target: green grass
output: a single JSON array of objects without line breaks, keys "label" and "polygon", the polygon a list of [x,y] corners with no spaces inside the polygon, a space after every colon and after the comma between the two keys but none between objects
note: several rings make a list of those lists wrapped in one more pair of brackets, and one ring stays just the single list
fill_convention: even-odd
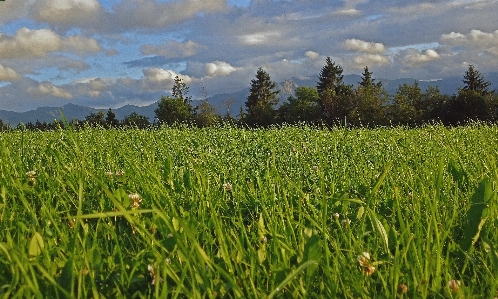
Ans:
[{"label": "green grass", "polygon": [[[294,126],[262,130],[237,129],[229,127],[203,129],[185,128],[166,128],[158,130],[97,130],[46,132],[9,132],[0,135],[0,294],[7,298],[150,298],[473,298],[498,297],[498,220],[497,185],[498,127],[478,124],[472,126],[449,129],[441,126],[430,126],[418,129],[339,129],[325,130]],[[456,293],[447,285],[454,279],[462,284]],[[371,256],[360,265],[358,258],[364,251]],[[407,293],[397,293],[401,284],[407,287]]]}]

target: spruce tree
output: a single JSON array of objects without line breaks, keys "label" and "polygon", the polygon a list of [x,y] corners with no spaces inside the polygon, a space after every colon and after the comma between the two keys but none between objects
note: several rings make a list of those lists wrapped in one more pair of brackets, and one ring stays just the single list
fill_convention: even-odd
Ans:
[{"label": "spruce tree", "polygon": [[341,66],[335,64],[330,57],[327,57],[325,66],[322,69],[319,75],[317,85],[317,90],[319,94],[319,103],[322,110],[323,118],[327,123],[332,124],[337,121],[341,121],[350,114],[353,106],[353,91],[352,86],[346,85],[343,81],[343,70]]},{"label": "spruce tree", "polygon": [[253,126],[267,126],[273,123],[275,119],[276,113],[274,106],[278,104],[279,101],[277,97],[279,91],[275,89],[276,83],[271,81],[270,75],[261,68],[259,68],[256,75],[256,79],[251,80],[251,84],[250,93],[245,104],[247,110],[246,123]]},{"label": "spruce tree", "polygon": [[483,97],[494,93],[496,91],[487,91],[491,83],[486,81],[481,73],[477,70],[475,70],[473,65],[469,65],[469,67],[464,76],[464,80],[463,81],[465,84],[463,91],[472,91],[480,93]]}]

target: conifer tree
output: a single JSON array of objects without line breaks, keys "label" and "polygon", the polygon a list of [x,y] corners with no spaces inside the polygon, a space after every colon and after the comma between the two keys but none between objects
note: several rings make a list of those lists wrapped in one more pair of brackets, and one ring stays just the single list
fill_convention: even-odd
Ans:
[{"label": "conifer tree", "polygon": [[463,91],[472,91],[480,93],[483,97],[494,93],[496,91],[487,91],[491,83],[486,81],[481,73],[477,70],[475,70],[473,65],[469,65],[469,67],[464,76],[464,80],[463,81],[465,84]]},{"label": "conifer tree", "polygon": [[278,104],[279,101],[277,97],[279,91],[275,89],[276,83],[271,81],[270,75],[261,68],[259,68],[256,75],[256,78],[251,81],[250,93],[245,104],[247,108],[247,114],[245,118],[247,124],[254,126],[267,126],[273,123],[275,119],[276,113],[274,106]]},{"label": "conifer tree", "polygon": [[353,91],[352,86],[346,85],[343,81],[343,70],[341,66],[335,64],[330,57],[327,57],[325,66],[322,69],[319,75],[317,85],[317,90],[319,94],[319,103],[322,110],[324,120],[328,123],[331,124],[338,120],[348,116],[350,114],[353,104]]}]

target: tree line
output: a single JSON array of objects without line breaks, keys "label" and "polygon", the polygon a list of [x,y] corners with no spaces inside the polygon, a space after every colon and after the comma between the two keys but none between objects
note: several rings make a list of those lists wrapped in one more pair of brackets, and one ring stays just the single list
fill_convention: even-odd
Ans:
[{"label": "tree line", "polygon": [[[199,105],[192,107],[192,97],[188,95],[189,87],[177,76],[170,96],[162,96],[155,111],[156,120],[152,123],[144,116],[133,113],[127,116],[122,121],[117,120],[113,111],[109,109],[106,115],[101,111],[86,116],[85,120],[57,121],[50,123],[30,123],[16,127],[31,130],[52,130],[69,126],[76,129],[88,126],[106,128],[145,128],[153,126],[170,125],[182,123],[202,127],[211,126],[221,123],[254,127],[266,127],[274,125],[304,123],[311,125],[365,127],[392,126],[403,126],[416,127],[424,124],[437,122],[448,126],[465,124],[470,121],[498,122],[498,98],[493,90],[489,90],[491,83],[486,81],[480,72],[470,64],[463,77],[464,86],[453,95],[442,94],[437,87],[429,87],[423,92],[417,82],[399,85],[394,95],[389,95],[380,82],[373,78],[373,74],[366,66],[357,87],[343,83],[343,68],[328,57],[319,74],[316,86],[312,87],[300,86],[279,106],[279,91],[267,72],[259,67],[255,79],[251,80],[250,92],[245,103],[246,110],[241,107],[238,117],[234,118],[228,113],[224,116],[217,114],[215,107],[208,103],[205,91]],[[0,127],[3,131],[10,128],[0,121]],[[229,107],[232,102],[227,101]]]}]

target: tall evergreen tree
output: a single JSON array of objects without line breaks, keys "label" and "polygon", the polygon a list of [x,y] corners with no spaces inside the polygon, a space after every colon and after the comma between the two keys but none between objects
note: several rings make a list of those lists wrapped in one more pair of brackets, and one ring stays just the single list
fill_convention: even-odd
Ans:
[{"label": "tall evergreen tree", "polygon": [[322,110],[324,120],[330,124],[342,119],[350,114],[353,104],[353,91],[352,86],[346,85],[343,81],[343,70],[341,66],[335,64],[330,57],[327,57],[325,66],[322,69],[319,75],[317,85],[317,89],[319,96],[319,103]]},{"label": "tall evergreen tree", "polygon": [[115,127],[119,125],[119,121],[116,119],[116,115],[115,114],[110,107],[109,109],[106,116],[105,123],[107,127]]},{"label": "tall evergreen tree", "polygon": [[495,91],[490,91],[488,90],[491,83],[486,81],[481,73],[475,69],[473,65],[469,65],[468,69],[464,75],[464,79],[465,87],[459,90],[457,95],[452,97],[449,106],[448,122],[451,124],[455,124],[464,123],[470,120],[477,120],[486,121],[494,119],[495,115],[493,100],[493,95]]},{"label": "tall evergreen tree", "polygon": [[386,105],[389,100],[389,96],[386,90],[382,86],[382,82],[376,82],[372,77],[372,72],[369,71],[368,67],[365,67],[361,83],[360,81],[355,96],[354,107],[349,116],[350,122],[357,125],[373,126],[378,125],[387,124],[385,116]]},{"label": "tall evergreen tree", "polygon": [[256,78],[251,81],[250,95],[249,95],[245,104],[247,108],[247,114],[245,118],[246,123],[253,126],[267,126],[273,123],[275,119],[276,113],[274,106],[278,104],[279,101],[277,97],[279,91],[275,89],[276,83],[271,81],[270,75],[261,68],[259,68],[256,75]]},{"label": "tall evergreen tree", "polygon": [[465,84],[463,91],[474,91],[479,93],[484,96],[489,95],[494,93],[496,91],[487,91],[491,83],[486,81],[483,76],[479,71],[475,69],[473,65],[469,65],[469,67],[464,76],[464,80],[463,81]]}]

